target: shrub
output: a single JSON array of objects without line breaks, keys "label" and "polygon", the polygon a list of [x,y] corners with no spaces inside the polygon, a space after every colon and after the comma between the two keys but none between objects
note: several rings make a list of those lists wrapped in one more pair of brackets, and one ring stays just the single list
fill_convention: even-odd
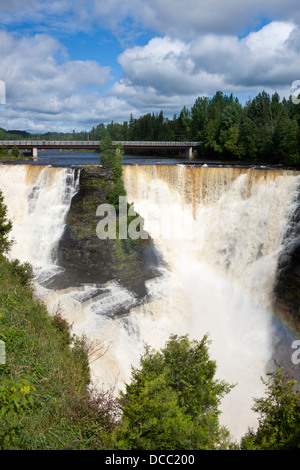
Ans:
[{"label": "shrub", "polygon": [[18,260],[14,260],[10,262],[13,269],[13,271],[19,278],[22,285],[24,285],[31,281],[33,277],[33,269],[30,263],[26,262],[22,263]]},{"label": "shrub", "polygon": [[33,399],[32,392],[36,390],[29,383],[25,377],[16,381],[1,380],[0,385],[0,449],[9,449],[20,432],[21,426],[21,419],[25,411],[28,407],[33,405]]}]

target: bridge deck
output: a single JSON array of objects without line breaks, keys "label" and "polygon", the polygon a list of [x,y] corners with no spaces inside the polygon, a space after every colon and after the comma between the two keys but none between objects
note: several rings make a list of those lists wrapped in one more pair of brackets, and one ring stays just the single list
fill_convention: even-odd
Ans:
[{"label": "bridge deck", "polygon": [[[44,140],[32,141],[12,141],[4,140],[0,142],[0,146],[6,146],[7,148],[11,148],[16,145],[19,149],[30,149],[34,148],[41,149],[99,149],[101,146],[101,141],[48,141]],[[168,149],[181,149],[194,148],[199,146],[202,142],[183,142],[145,141],[113,141],[113,146],[120,144],[125,148],[138,149],[144,148],[161,149],[163,148]]]}]

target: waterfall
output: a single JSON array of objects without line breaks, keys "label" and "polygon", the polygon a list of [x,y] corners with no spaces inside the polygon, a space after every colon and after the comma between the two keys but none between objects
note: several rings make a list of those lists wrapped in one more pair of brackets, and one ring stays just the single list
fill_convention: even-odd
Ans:
[{"label": "waterfall", "polygon": [[38,278],[49,277],[60,270],[56,263],[56,249],[65,225],[65,221],[72,199],[78,188],[78,180],[73,169],[63,168],[56,168],[39,165],[1,165],[0,170],[0,185],[8,211],[7,217],[14,222],[10,237],[14,241],[9,257],[18,259],[24,262],[30,262],[35,269]]},{"label": "waterfall", "polygon": [[[84,334],[92,340],[100,340],[107,352],[91,364],[93,380],[100,386],[116,385],[118,391],[130,379],[131,365],[137,366],[146,344],[156,348],[162,347],[170,334],[189,334],[191,338],[200,339],[207,333],[211,341],[210,349],[211,357],[217,361],[217,377],[237,385],[223,401],[221,420],[237,439],[246,432],[248,427],[257,425],[256,417],[252,411],[253,397],[261,397],[264,391],[260,378],[272,364],[272,355],[281,333],[276,326],[272,309],[272,295],[278,259],[284,247],[284,233],[297,200],[300,178],[296,172],[284,170],[197,167],[181,165],[123,165],[123,174],[129,202],[133,202],[135,210],[145,219],[145,226],[165,262],[161,269],[161,276],[147,282],[148,295],[142,305],[134,306],[134,295],[115,280],[105,285],[90,284],[54,291],[46,287],[44,282],[60,270],[56,260],[58,241],[62,234],[71,200],[79,187],[75,169],[45,167],[37,165],[0,166],[0,184],[13,226],[12,237],[16,240],[9,256],[32,263],[36,271],[35,288],[37,296],[45,302],[51,314],[59,306],[77,334]],[[129,314],[118,317],[112,314],[122,303],[130,308]]]},{"label": "waterfall", "polygon": [[201,339],[207,332],[211,340],[211,356],[217,363],[219,378],[237,384],[234,390],[222,401],[222,421],[229,426],[234,436],[240,436],[251,426],[256,427],[256,418],[252,412],[253,397],[263,397],[264,390],[260,379],[273,365],[274,351],[282,333],[278,331],[272,310],[272,297],[278,258],[284,246],[283,236],[291,213],[297,201],[300,177],[292,171],[201,167],[155,165],[139,166],[124,166],[124,176],[129,202],[134,202],[135,210],[145,218],[145,230],[149,231],[167,263],[169,274],[165,287],[166,298],[143,307],[145,314],[150,310],[153,321],[151,327],[147,324],[145,334],[151,343],[152,337],[160,339],[162,328],[165,337],[166,330],[179,334],[189,333],[192,338]]}]

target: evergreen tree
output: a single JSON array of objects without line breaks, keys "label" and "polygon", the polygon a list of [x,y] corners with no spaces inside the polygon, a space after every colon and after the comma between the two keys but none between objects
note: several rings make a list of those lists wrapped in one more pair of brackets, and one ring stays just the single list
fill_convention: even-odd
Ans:
[{"label": "evergreen tree", "polygon": [[251,120],[247,115],[241,122],[241,129],[239,139],[240,140],[241,152],[242,157],[244,157],[254,161],[256,160],[258,151],[257,148],[257,142],[258,130],[255,122]]},{"label": "evergreen tree", "polygon": [[264,398],[255,399],[253,410],[259,414],[259,425],[257,430],[250,429],[246,435],[241,439],[241,450],[300,450],[300,390],[296,386],[296,382],[289,372],[283,373],[283,367],[278,367],[276,371],[267,374],[267,380],[262,380],[266,388],[266,394]]},{"label": "evergreen tree", "polygon": [[271,100],[269,95],[264,91],[258,94],[258,96],[253,99],[248,108],[247,115],[250,120],[255,124],[255,134],[254,138],[258,156],[263,157],[271,153],[272,143],[273,123],[272,119],[271,106]]},{"label": "evergreen tree", "polygon": [[204,98],[198,97],[191,109],[191,121],[192,119],[191,126],[192,140],[198,141],[202,141],[204,137],[203,131],[207,120],[208,97],[202,97]]},{"label": "evergreen tree", "polygon": [[216,365],[209,357],[207,335],[200,341],[190,341],[187,336],[180,337],[172,336],[161,351],[152,351],[148,347],[145,354],[141,359],[141,369],[132,368],[132,378],[131,383],[126,385],[126,391],[121,394],[120,403],[122,410],[122,422],[112,435],[111,447],[118,449],[178,449],[209,449],[226,448],[229,444],[228,431],[219,425],[219,407],[222,397],[230,391],[232,387],[226,383],[215,379]]},{"label": "evergreen tree", "polygon": [[276,159],[276,161],[280,161],[287,164],[292,163],[297,163],[299,160],[299,130],[298,125],[296,119],[290,120],[290,119],[285,108],[281,113],[278,119],[274,130],[273,141],[273,154]]},{"label": "evergreen tree", "polygon": [[100,147],[100,163],[105,167],[111,168],[114,166],[116,158],[117,158],[116,154],[116,150],[113,147],[112,139],[111,139],[110,135],[107,131],[106,134],[102,137]]}]

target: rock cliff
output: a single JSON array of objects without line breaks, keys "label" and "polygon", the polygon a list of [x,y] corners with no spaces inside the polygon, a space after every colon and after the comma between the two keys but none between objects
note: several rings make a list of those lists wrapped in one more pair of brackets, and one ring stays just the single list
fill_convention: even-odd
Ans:
[{"label": "rock cliff", "polygon": [[66,222],[66,226],[58,247],[58,264],[64,268],[64,273],[56,278],[54,287],[62,288],[89,283],[105,283],[112,280],[117,280],[123,285],[129,288],[141,298],[146,294],[145,281],[157,275],[158,258],[150,238],[146,239],[130,240],[110,239],[100,240],[96,233],[96,228],[100,219],[96,215],[97,207],[101,204],[108,203],[113,182],[111,178],[111,170],[94,165],[80,168],[80,177],[79,190],[73,198]]},{"label": "rock cliff", "polygon": [[300,332],[300,194],[299,196],[295,211],[291,216],[287,230],[284,236],[285,238],[285,249],[280,256],[278,264],[277,275],[274,292],[274,304],[275,310],[285,317],[289,324],[293,326],[296,331]]}]

